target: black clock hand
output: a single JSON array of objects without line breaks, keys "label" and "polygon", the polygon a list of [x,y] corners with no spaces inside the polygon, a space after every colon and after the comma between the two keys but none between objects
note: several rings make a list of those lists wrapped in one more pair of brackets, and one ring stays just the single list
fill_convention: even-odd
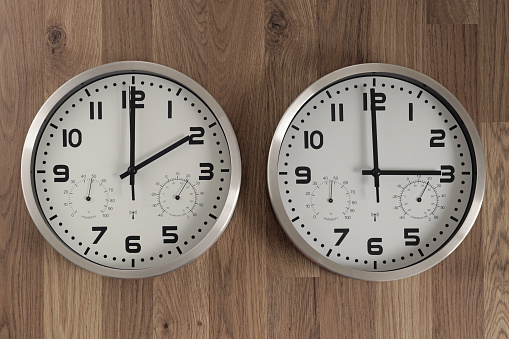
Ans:
[{"label": "black clock hand", "polygon": [[128,176],[133,172],[135,173],[142,168],[156,160],[166,154],[178,147],[186,143],[190,140],[191,137],[192,136],[188,135],[169,146],[160,151],[147,159],[136,165],[132,167],[129,167],[129,169],[120,175],[120,178],[123,179]]},{"label": "black clock hand", "polygon": [[429,184],[429,181],[428,181],[425,186],[422,192],[421,193],[417,198],[417,202],[421,202],[422,201],[422,197],[426,189]]},{"label": "black clock hand", "polygon": [[373,159],[373,169],[371,172],[374,178],[374,183],[376,191],[376,199],[378,204],[380,202],[379,197],[379,179],[380,173],[378,159],[378,154],[377,131],[376,114],[377,108],[375,98],[375,92],[373,88],[371,91],[371,117],[372,137]]},{"label": "black clock hand", "polygon": [[[382,170],[378,169],[378,175],[432,175],[441,175],[441,171],[439,170]],[[373,170],[362,170],[362,175],[373,175]]]},{"label": "black clock hand", "polygon": [[135,152],[135,100],[133,91],[132,91],[130,86],[129,95],[129,116],[130,138],[130,154],[129,171],[131,190],[132,196],[132,200],[135,200],[135,177],[136,171],[134,170]]}]

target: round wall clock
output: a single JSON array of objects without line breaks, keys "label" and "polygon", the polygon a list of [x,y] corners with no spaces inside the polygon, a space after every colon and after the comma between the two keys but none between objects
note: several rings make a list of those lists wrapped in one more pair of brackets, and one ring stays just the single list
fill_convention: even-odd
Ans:
[{"label": "round wall clock", "polygon": [[392,280],[411,276],[432,267],[451,253],[465,237],[474,223],[481,206],[485,185],[485,159],[479,135],[470,117],[457,99],[441,85],[421,73],[399,66],[384,64],[361,64],[341,69],[322,78],[308,88],[291,104],[278,125],[271,145],[268,166],[268,184],[271,201],[279,222],[290,239],[307,257],[328,270],[350,277],[367,280]]},{"label": "round wall clock", "polygon": [[240,153],[234,132],[223,110],[206,90],[188,77],[170,68],[148,62],[118,62],[97,67],[80,74],[63,85],[42,106],[29,130],[23,151],[21,177],[26,204],[37,227],[48,242],[67,259],[87,270],[106,276],[125,278],[140,278],[158,275],[185,265],[199,256],[212,246],[227,226],[235,207],[239,191],[241,175]]}]

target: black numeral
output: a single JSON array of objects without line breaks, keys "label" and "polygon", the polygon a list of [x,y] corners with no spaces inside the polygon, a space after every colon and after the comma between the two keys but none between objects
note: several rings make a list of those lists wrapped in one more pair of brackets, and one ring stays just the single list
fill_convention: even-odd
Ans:
[{"label": "black numeral", "polygon": [[310,133],[308,131],[304,131],[304,149],[308,149],[310,145],[312,149],[320,149],[323,145],[323,134],[319,131],[317,130]]},{"label": "black numeral", "polygon": [[67,129],[63,129],[63,147],[67,147],[68,145],[74,148],[75,148],[81,145],[82,141],[82,134],[80,130],[78,129],[71,129],[68,133]]},{"label": "black numeral", "polygon": [[162,236],[167,238],[163,239],[163,243],[176,243],[178,240],[178,234],[170,231],[175,231],[177,230],[177,226],[162,226]]},{"label": "black numeral", "polygon": [[141,250],[141,244],[133,241],[138,241],[140,240],[140,236],[128,236],[125,240],[125,246],[126,252],[131,253],[139,253]]},{"label": "black numeral", "polygon": [[442,183],[451,183],[453,182],[455,178],[454,174],[455,170],[453,166],[449,165],[442,165],[441,167],[442,173],[441,175],[446,178],[441,178],[440,181]]},{"label": "black numeral", "polygon": [[55,165],[53,169],[53,172],[57,177],[54,178],[54,182],[67,182],[69,179],[69,167],[66,165]]},{"label": "black numeral", "polygon": [[[90,102],[90,120],[94,120],[96,111],[95,108],[95,104],[94,102]],[[103,116],[102,115],[102,102],[98,101],[100,102],[97,102],[97,119],[101,120]]]},{"label": "black numeral", "polygon": [[200,144],[204,144],[204,140],[195,140],[195,138],[199,138],[203,137],[205,133],[204,128],[200,127],[190,127],[190,132],[197,132],[199,133],[190,134],[189,144],[191,145]]},{"label": "black numeral", "polygon": [[296,184],[306,184],[310,183],[311,179],[311,171],[309,167],[300,166],[295,169],[295,173],[297,177],[303,178],[305,179],[298,179],[296,180]]},{"label": "black numeral", "polygon": [[201,173],[207,175],[201,175],[199,176],[199,180],[211,180],[214,176],[213,172],[214,166],[210,163],[200,163],[200,167],[204,167],[201,169]]},{"label": "black numeral", "polygon": [[341,235],[337,242],[336,242],[335,246],[339,246],[349,232],[349,229],[334,229],[334,233],[340,233]]},{"label": "black numeral", "polygon": [[380,92],[376,92],[374,88],[370,88],[370,99],[371,97],[370,104],[370,108],[368,106],[368,93],[363,93],[363,108],[365,112],[369,109],[373,111],[381,111],[385,110],[385,106],[381,105],[386,102],[386,96],[384,93]]},{"label": "black numeral", "polygon": [[100,232],[96,238],[93,242],[93,244],[97,244],[107,230],[107,227],[105,226],[98,226],[96,227],[92,227],[92,231],[96,232],[94,231]]},{"label": "black numeral", "polygon": [[[144,104],[142,103],[138,103],[136,102],[141,102],[145,99],[145,95],[144,91],[140,90],[136,90],[136,86],[130,86],[129,89],[129,103],[130,107],[137,108],[144,108]],[[122,94],[122,108],[125,109],[127,108],[127,91],[123,89]]]},{"label": "black numeral", "polygon": [[[331,120],[332,122],[337,121],[343,121],[343,104],[341,103],[337,105],[338,106],[338,110],[337,111],[336,109],[336,104],[332,103],[331,104]],[[336,110],[337,112],[337,114],[336,115]]]},{"label": "black numeral", "polygon": [[380,243],[382,242],[382,238],[369,238],[367,242],[367,248],[368,254],[373,255],[381,255],[383,252],[383,248],[381,244]]},{"label": "black numeral", "polygon": [[[417,234],[419,233],[419,229],[417,228],[405,228],[404,231],[404,239],[406,240],[405,243],[406,246],[415,246],[419,244],[420,243],[420,239],[418,235]],[[418,233],[416,234],[411,234],[413,233]]]},{"label": "black numeral", "polygon": [[445,147],[445,143],[443,142],[437,142],[445,139],[445,131],[440,129],[432,130],[431,129],[431,134],[439,134],[436,136],[432,136],[430,140],[430,147]]}]

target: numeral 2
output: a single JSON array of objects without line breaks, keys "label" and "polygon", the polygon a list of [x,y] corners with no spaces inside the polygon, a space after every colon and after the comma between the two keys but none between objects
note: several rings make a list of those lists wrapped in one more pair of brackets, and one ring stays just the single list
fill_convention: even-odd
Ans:
[{"label": "numeral 2", "polygon": [[445,131],[440,129],[435,129],[437,130],[431,130],[431,134],[439,134],[436,136],[432,136],[430,140],[430,147],[445,147],[445,143],[443,142],[438,142],[445,139]]}]

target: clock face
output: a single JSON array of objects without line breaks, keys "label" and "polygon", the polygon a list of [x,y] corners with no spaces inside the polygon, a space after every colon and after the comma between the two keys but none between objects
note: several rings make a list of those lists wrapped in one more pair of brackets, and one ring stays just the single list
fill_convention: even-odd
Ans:
[{"label": "clock face", "polygon": [[238,195],[240,183],[240,158],[237,142],[231,125],[216,101],[199,85],[184,75],[166,67],[145,62],[121,62],[101,66],[83,73],[62,86],[42,107],[29,131],[23,155],[22,176],[25,199],[36,225],[53,247],[70,260],[88,270],[107,276],[132,278],[152,276],[173,270],[195,259],[215,242],[230,220]]},{"label": "clock face", "polygon": [[434,265],[447,256],[465,237],[475,220],[481,204],[485,182],[485,164],[480,138],[470,118],[459,102],[442,86],[420,73],[398,66],[379,64],[366,64],[346,68],[330,74],[311,86],[288,109],[277,128],[271,148],[268,169],[269,189],[273,207],[283,228],[298,248],[314,261],[334,272],[356,278],[371,280],[389,280],[403,278],[420,272]]}]

